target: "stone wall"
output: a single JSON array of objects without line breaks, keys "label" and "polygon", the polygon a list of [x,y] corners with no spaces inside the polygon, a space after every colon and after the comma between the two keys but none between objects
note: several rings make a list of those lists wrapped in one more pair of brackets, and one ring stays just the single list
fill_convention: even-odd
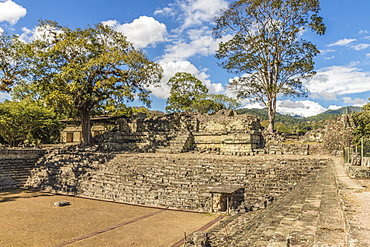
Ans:
[{"label": "stone wall", "polygon": [[308,155],[310,150],[310,146],[307,144],[281,144],[279,145],[271,145],[267,147],[265,149],[268,154],[279,154],[298,155]]},{"label": "stone wall", "polygon": [[[170,152],[184,152],[194,149],[203,152],[209,152],[221,154],[231,154],[246,155],[253,154],[253,150],[263,146],[263,138],[260,130],[261,128],[259,120],[253,116],[245,115],[239,115],[234,111],[220,111],[215,114],[183,113],[177,113],[149,118],[145,118],[141,116],[137,117],[119,119],[115,131],[106,133],[95,138],[101,150],[152,152],[167,150],[172,150]],[[184,141],[182,148],[180,141],[175,141],[184,138],[193,142]],[[190,136],[190,138],[183,136]]]},{"label": "stone wall", "polygon": [[186,154],[112,154],[82,151],[78,152],[64,149],[47,155],[40,160],[27,183],[30,188],[47,190],[64,193],[70,193],[82,196],[142,205],[174,208],[207,212],[212,209],[210,188],[221,186],[235,186],[240,189],[231,197],[231,207],[234,212],[251,210],[264,207],[274,198],[278,197],[293,187],[308,174],[322,166],[326,162],[318,159],[299,159],[283,160],[276,158],[264,161],[257,157],[246,158],[225,156]]},{"label": "stone wall", "polygon": [[0,190],[11,189],[24,186],[24,184],[29,176],[31,171],[35,166],[35,164],[39,158],[43,155],[45,151],[40,149],[0,149]]},{"label": "stone wall", "polygon": [[194,142],[195,149],[201,152],[212,152],[220,154],[248,155],[253,154],[253,149],[263,148],[263,140],[260,123],[256,117],[244,114],[239,116],[235,111],[220,111],[215,114],[210,115],[208,114],[199,114],[196,116],[197,126],[193,128]]}]

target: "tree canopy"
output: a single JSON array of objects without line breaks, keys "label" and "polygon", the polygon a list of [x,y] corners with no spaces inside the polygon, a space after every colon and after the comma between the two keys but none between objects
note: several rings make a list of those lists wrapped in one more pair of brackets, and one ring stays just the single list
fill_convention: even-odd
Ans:
[{"label": "tree canopy", "polygon": [[361,142],[361,138],[365,138],[370,139],[370,103],[367,103],[367,104],[363,106],[361,111],[353,114],[353,117],[356,127],[354,131],[354,139],[355,143],[360,144]]},{"label": "tree canopy", "polygon": [[12,146],[15,146],[26,141],[37,143],[41,142],[44,143],[53,143],[59,140],[60,129],[61,125],[52,109],[43,107],[35,104],[23,102],[15,102],[7,101],[0,104],[0,135],[2,139]]},{"label": "tree canopy", "polygon": [[301,83],[314,75],[314,58],[319,52],[314,44],[301,38],[301,34],[308,28],[320,35],[324,34],[326,29],[322,19],[318,15],[320,8],[318,0],[240,0],[234,2],[215,19],[216,23],[214,34],[216,38],[232,36],[229,40],[220,43],[216,56],[221,61],[219,65],[228,71],[239,76],[229,84],[229,88],[236,93],[238,98],[246,98],[252,101],[262,102],[268,109],[269,122],[268,131],[273,132],[275,117],[277,96],[305,96],[307,92]]},{"label": "tree canopy", "polygon": [[167,104],[166,109],[167,112],[187,112],[192,111],[192,105],[196,99],[199,95],[203,95],[208,93],[207,87],[197,78],[191,74],[186,72],[177,72],[174,76],[169,79],[167,85],[171,86],[170,95],[166,103]]},{"label": "tree canopy", "polygon": [[28,67],[27,58],[26,54],[28,53],[27,46],[15,36],[10,36],[6,34],[1,34],[0,37],[0,91],[10,92],[12,88],[16,83],[20,83],[24,82],[27,78],[28,72],[27,74]]},{"label": "tree canopy", "polygon": [[209,94],[208,89],[200,80],[193,75],[189,73],[185,72],[178,72],[169,80],[167,84],[171,86],[170,95],[166,103],[167,104],[166,109],[167,112],[199,112],[203,113],[216,112],[220,110],[229,109],[235,109],[240,106],[237,100],[221,94]]},{"label": "tree canopy", "polygon": [[42,21],[37,28],[40,34],[38,38],[28,45],[29,74],[33,78],[25,85],[20,85],[25,90],[29,90],[34,97],[41,98],[46,104],[62,111],[74,109],[78,112],[82,123],[82,144],[91,145],[90,117],[93,110],[109,109],[113,107],[124,108],[125,102],[137,99],[150,106],[150,95],[149,85],[156,84],[162,77],[162,68],[157,64],[149,60],[142,50],[136,48],[126,39],[125,35],[101,23],[85,29],[78,28],[73,30],[50,21]]},{"label": "tree canopy", "polygon": [[240,108],[240,103],[235,99],[227,96],[223,94],[204,94],[196,97],[191,107],[192,111],[194,111],[204,113],[213,113],[222,110],[236,110],[239,106]]}]

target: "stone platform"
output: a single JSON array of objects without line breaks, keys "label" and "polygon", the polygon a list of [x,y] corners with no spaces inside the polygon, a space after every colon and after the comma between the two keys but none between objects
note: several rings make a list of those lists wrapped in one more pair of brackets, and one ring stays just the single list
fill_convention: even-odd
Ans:
[{"label": "stone platform", "polygon": [[214,228],[209,233],[211,246],[302,246],[313,246],[317,247],[326,246],[370,246],[370,200],[370,180],[355,180],[348,177],[341,159],[333,158],[333,162],[319,171],[311,174],[308,178],[300,182],[291,192],[286,194],[268,208],[258,212],[251,212],[234,216],[228,220]]}]

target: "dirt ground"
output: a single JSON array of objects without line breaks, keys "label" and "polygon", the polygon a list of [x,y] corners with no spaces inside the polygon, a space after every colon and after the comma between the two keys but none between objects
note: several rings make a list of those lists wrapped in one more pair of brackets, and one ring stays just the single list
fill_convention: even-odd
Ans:
[{"label": "dirt ground", "polygon": [[343,211],[346,219],[347,239],[350,247],[370,246],[370,179],[353,179],[349,178],[342,163],[342,160],[338,159],[334,159],[334,167],[337,179],[338,191],[343,203]]},{"label": "dirt ground", "polygon": [[[127,205],[118,203],[71,197],[31,191],[13,190],[0,192],[0,246],[4,247],[13,246],[35,246],[39,247],[46,246],[154,246],[171,246],[183,238],[185,232],[189,235],[217,217],[212,215],[166,210],[161,209]],[[54,202],[68,200],[72,204],[64,207],[54,207]]]}]

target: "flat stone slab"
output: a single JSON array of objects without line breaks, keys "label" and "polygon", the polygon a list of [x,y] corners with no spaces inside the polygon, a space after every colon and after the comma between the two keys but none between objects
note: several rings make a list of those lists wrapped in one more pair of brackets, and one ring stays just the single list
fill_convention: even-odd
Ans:
[{"label": "flat stone slab", "polygon": [[235,192],[242,187],[238,185],[226,185],[224,186],[210,187],[209,190],[210,193],[215,193],[226,194],[230,194]]}]

